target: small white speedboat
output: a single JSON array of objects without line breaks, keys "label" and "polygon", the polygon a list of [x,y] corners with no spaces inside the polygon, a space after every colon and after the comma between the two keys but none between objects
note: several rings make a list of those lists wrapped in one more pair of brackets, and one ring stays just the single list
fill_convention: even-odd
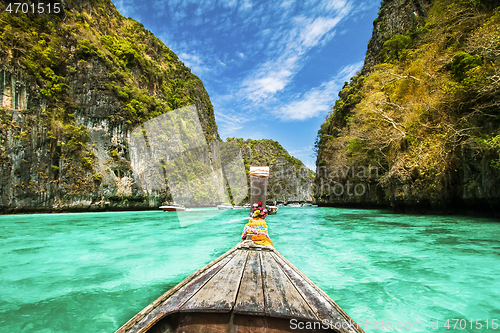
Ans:
[{"label": "small white speedboat", "polygon": [[227,210],[235,208],[230,204],[226,203],[224,203],[219,205],[216,207],[220,210]]},{"label": "small white speedboat", "polygon": [[183,205],[177,204],[172,204],[168,205],[160,206],[159,209],[161,209],[164,211],[185,211],[186,209]]}]

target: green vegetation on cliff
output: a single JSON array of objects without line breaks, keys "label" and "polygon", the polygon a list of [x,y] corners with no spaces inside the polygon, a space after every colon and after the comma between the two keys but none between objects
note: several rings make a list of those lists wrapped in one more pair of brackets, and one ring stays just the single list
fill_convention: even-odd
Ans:
[{"label": "green vegetation on cliff", "polygon": [[[209,144],[214,145],[219,141],[212,105],[200,79],[189,70],[167,46],[135,20],[123,17],[109,0],[68,0],[61,3],[61,11],[57,14],[40,14],[5,11],[7,2],[0,2],[0,139],[0,158],[2,162],[0,173],[0,208],[13,209],[41,209],[48,210],[70,204],[72,200],[99,206],[111,202],[110,198],[122,198],[124,203],[116,206],[127,208],[126,200],[137,202],[142,195],[144,207],[149,207],[145,193],[134,181],[127,136],[133,129],[166,112],[192,104],[196,105],[204,136]],[[154,206],[168,197],[167,191],[155,193]]]},{"label": "green vegetation on cliff", "polygon": [[276,141],[269,139],[255,140],[249,139],[245,140],[241,138],[227,138],[225,142],[236,143],[241,148],[251,148],[247,151],[243,150],[243,157],[246,171],[248,176],[250,166],[272,166],[275,162],[277,158],[282,157],[292,165],[294,166],[297,171],[305,166],[301,161],[291,155]]},{"label": "green vegetation on cliff", "polygon": [[275,201],[284,203],[291,202],[308,202],[312,201],[312,193],[311,184],[313,183],[315,176],[314,172],[310,170],[299,160],[288,153],[278,142],[268,139],[257,140],[237,138],[226,138],[226,144],[236,144],[241,150],[247,178],[249,182],[249,172],[250,166],[270,166],[270,174],[268,186],[268,194],[267,199],[270,204]]},{"label": "green vegetation on cliff", "polygon": [[[362,199],[366,202],[416,207],[447,208],[465,203],[473,207],[495,207],[500,201],[500,10],[496,1],[436,0],[431,2],[426,19],[421,16],[406,34],[395,34],[385,41],[378,57],[378,65],[364,70],[345,84],[331,112],[319,131],[316,144],[318,168],[336,165],[377,165],[382,172],[377,185],[382,190]],[[323,199],[324,203],[339,203],[347,198]],[[391,1],[385,0],[382,4],[381,14]],[[317,182],[330,182],[325,178],[319,177]],[[380,17],[375,24],[384,24]]]},{"label": "green vegetation on cliff", "polygon": [[[132,19],[121,16],[109,0],[67,1],[64,10],[57,14],[11,13],[5,11],[5,4],[0,4],[0,23],[2,27],[0,38],[1,53],[0,57],[4,68],[23,71],[29,79],[34,80],[39,88],[38,95],[31,98],[45,98],[48,103],[48,111],[52,113],[61,107],[69,114],[73,106],[68,97],[68,78],[85,68],[89,62],[98,61],[105,65],[107,76],[105,86],[111,94],[117,95],[123,108],[119,114],[112,115],[114,119],[126,121],[129,125],[134,126],[165,112],[195,103],[202,95],[203,102],[212,115],[210,126],[206,131],[212,133],[216,127],[211,104],[200,80],[178,58],[174,53],[140,23]],[[206,138],[214,139],[211,135]]]}]

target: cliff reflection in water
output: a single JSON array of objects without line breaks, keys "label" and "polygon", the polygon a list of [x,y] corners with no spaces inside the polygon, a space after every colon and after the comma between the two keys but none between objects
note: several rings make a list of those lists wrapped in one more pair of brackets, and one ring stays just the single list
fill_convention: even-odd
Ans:
[{"label": "cliff reflection in water", "polygon": [[[191,105],[163,114],[148,121],[131,132],[129,145],[131,165],[134,177],[138,187],[143,191],[143,195],[156,196],[166,192],[172,201],[189,207],[214,206],[220,203],[230,203],[232,198],[234,204],[241,204],[246,197],[248,192],[246,173],[240,148],[236,144],[229,142],[218,142],[210,147],[203,133],[196,105]],[[181,225],[184,222],[180,216]],[[228,190],[230,187],[231,195]]]}]

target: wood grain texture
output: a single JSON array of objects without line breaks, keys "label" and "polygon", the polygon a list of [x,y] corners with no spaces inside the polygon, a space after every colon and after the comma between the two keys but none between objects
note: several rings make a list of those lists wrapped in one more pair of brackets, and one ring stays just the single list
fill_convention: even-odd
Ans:
[{"label": "wood grain texture", "polygon": [[241,242],[222,255],[187,277],[174,287],[163,294],[141,311],[119,328],[115,333],[120,333],[139,332],[139,330],[135,330],[134,326],[142,319],[151,312],[157,309],[157,306],[162,303],[169,298],[174,294],[180,289],[192,280],[215,265],[222,261],[228,257],[233,256],[236,250],[240,248]]},{"label": "wood grain texture", "polygon": [[180,311],[195,311],[208,312],[215,311],[220,312],[231,311],[235,303],[237,294],[248,255],[248,251],[238,250],[233,258],[209,281],[192,297],[180,308]]},{"label": "wood grain texture", "polygon": [[300,318],[312,320],[317,320],[314,313],[276,262],[270,252],[261,252],[262,270],[262,275],[264,287],[264,291],[266,306],[266,311],[271,316],[287,318]]},{"label": "wood grain texture", "polygon": [[158,306],[148,313],[135,324],[130,332],[139,332],[146,331],[148,327],[155,323],[162,318],[170,313],[178,311],[180,307],[186,302],[229,262],[237,252],[232,252],[221,260],[217,262],[207,269],[198,271],[190,277],[192,279],[182,286],[174,293],[172,294]]},{"label": "wood grain texture", "polygon": [[309,283],[305,280],[278,256],[273,252],[272,255],[280,267],[296,287],[304,299],[315,313],[319,320],[326,320],[333,325],[337,324],[337,327],[349,327],[348,323],[345,319],[330,302],[326,299]]},{"label": "wood grain texture", "polygon": [[254,250],[249,250],[248,253],[249,253],[244,272],[242,278],[235,305],[234,310],[235,313],[260,315],[265,316],[266,312],[265,313],[264,295],[261,274],[261,266],[259,252]]},{"label": "wood grain texture", "polygon": [[[313,282],[303,273],[299,270],[292,264],[280,253],[276,250],[274,250],[273,253],[274,256],[281,259],[284,264],[292,270],[311,286],[326,300],[336,309],[336,312],[340,314],[344,318],[345,322],[351,323],[355,323],[355,321],[334,301],[320,288]],[[349,325],[348,329],[343,331],[350,333],[365,333],[361,327],[355,324],[353,325]]]},{"label": "wood grain texture", "polygon": [[[144,333],[159,323],[165,323],[174,318],[185,318],[179,327],[187,325],[193,328],[206,329],[210,327],[224,330],[222,325],[212,323],[211,316],[227,314],[232,321],[226,324],[239,330],[251,332],[256,328],[251,325],[263,325],[265,332],[282,332],[277,328],[265,327],[272,322],[271,318],[282,320],[294,319],[320,322],[324,320],[339,327],[346,327],[351,319],[333,300],[277,251],[271,247],[256,246],[252,241],[240,243],[224,254],[187,278],[146,307],[119,329],[116,333]],[[351,333],[364,333],[361,327],[350,327],[346,329],[333,329],[328,331]],[[239,318],[247,318],[241,323],[232,322],[233,316],[244,316]],[[199,323],[191,322],[198,315],[205,320]],[[203,312],[210,317],[203,317]]]}]

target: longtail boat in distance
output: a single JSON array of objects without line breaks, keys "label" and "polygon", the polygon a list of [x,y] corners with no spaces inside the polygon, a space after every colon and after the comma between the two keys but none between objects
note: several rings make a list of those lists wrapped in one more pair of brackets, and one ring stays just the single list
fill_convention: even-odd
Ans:
[{"label": "longtail boat in distance", "polygon": [[277,213],[279,209],[277,206],[269,206],[268,209],[269,215],[272,215],[277,214]]},{"label": "longtail boat in distance", "polygon": [[251,168],[250,176],[251,184],[251,216],[242,233],[241,242],[225,253],[188,277],[147,306],[114,333],[161,333],[270,332],[277,333],[286,332],[327,332],[364,333],[362,329],[324,292],[275,249],[267,233],[267,225],[264,219],[267,215],[265,204],[267,188],[268,167]]},{"label": "longtail boat in distance", "polygon": [[277,205],[277,203],[275,200],[274,205],[272,205],[267,207],[268,209],[268,214],[271,215],[277,214],[277,213],[279,209]]}]

